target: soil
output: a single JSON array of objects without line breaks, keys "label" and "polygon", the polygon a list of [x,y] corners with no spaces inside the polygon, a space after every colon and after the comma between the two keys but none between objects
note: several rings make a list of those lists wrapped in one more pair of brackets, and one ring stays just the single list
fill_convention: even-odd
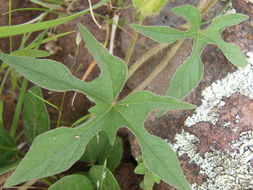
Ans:
[{"label": "soil", "polygon": [[[81,78],[93,60],[82,42],[78,48],[75,42],[76,38],[76,32],[75,32],[41,47],[54,53],[48,58],[56,60],[66,65],[76,77]],[[230,64],[219,49],[212,45],[208,45],[202,55],[202,60],[205,66],[205,71],[204,78],[200,84],[190,95],[185,98],[185,101],[198,105],[201,103],[201,91],[215,80],[223,78],[227,73],[235,70],[235,67]],[[140,150],[135,138],[128,130],[123,128],[119,130],[118,135],[123,139],[124,145],[124,155],[121,164],[114,172],[116,178],[120,185],[122,190],[140,190],[139,186],[142,176],[135,175],[133,171],[137,164],[135,158],[140,154]],[[145,127],[150,133],[171,141],[173,141],[175,134],[181,131],[184,126],[184,121],[194,111],[172,111],[158,119],[153,112],[145,123]],[[242,50],[245,53],[253,49],[252,37],[253,33],[252,28],[253,6],[247,3],[243,0],[235,0],[233,5],[238,12],[246,14],[250,16],[249,20],[241,24],[231,27],[222,34],[225,40],[237,44]],[[149,85],[146,89],[159,94],[164,94],[169,81],[176,69],[187,57],[190,53],[192,42],[191,40],[186,40],[182,47],[168,65]],[[66,127],[87,113],[89,109],[93,104],[84,96],[78,93],[72,106],[71,101],[75,92],[67,92],[65,95],[61,119]],[[100,31],[89,15],[84,15],[74,20],[59,26],[50,31],[55,34],[74,30],[78,31],[78,24],[82,23],[102,44],[105,40],[106,36],[106,24],[101,17],[97,17],[97,21],[104,26]],[[188,3],[195,5],[200,1],[196,0],[190,0],[179,1],[169,0],[167,4],[160,14],[149,18],[143,22],[147,25],[167,25],[177,27],[184,23],[182,19],[172,14],[170,8],[183,4]],[[167,50],[161,52],[141,67],[128,82],[121,96],[125,96],[139,84],[153,69],[161,60]],[[231,119],[232,121],[233,114],[225,111],[232,107],[240,106],[242,111],[246,116],[244,122],[248,122],[247,127],[252,123],[251,117],[246,110],[251,110],[252,104],[247,98],[237,95],[226,100],[228,108],[223,107],[221,121]],[[18,90],[14,92],[10,90],[10,81],[8,81],[1,97],[4,101],[5,106],[4,119],[5,127],[9,130],[15,109],[18,95]],[[114,48],[114,55],[124,58],[129,44],[131,31],[126,25],[123,30],[117,30]],[[206,179],[198,174],[199,169],[193,164],[189,164],[188,157],[182,156],[180,159],[180,163],[189,181],[201,184]],[[133,57],[131,62],[135,61],[142,54],[156,45],[153,41],[142,36],[139,36]],[[39,15],[38,11],[13,12],[12,19],[12,24],[17,24],[25,22]],[[60,107],[63,95],[62,93],[50,92],[43,89],[43,94],[45,99]],[[86,0],[76,0],[69,9],[72,13],[88,7]],[[37,7],[28,0],[21,1],[17,0],[13,0],[13,8]],[[133,9],[120,10],[122,19],[127,22],[133,22]],[[112,18],[114,12],[107,7],[96,9],[96,13]],[[224,2],[218,1],[217,5],[212,9],[205,19],[209,18],[213,16],[223,8]],[[4,52],[9,53],[9,38],[0,39],[0,49]],[[99,74],[99,68],[96,67],[85,81],[90,81],[96,78]],[[1,13],[8,11],[8,0],[0,0]],[[58,112],[48,106],[51,120],[56,121],[58,117]],[[19,47],[21,37],[16,35],[13,39],[13,51]],[[205,123],[196,125],[192,132],[196,134],[201,127],[207,129],[210,124]],[[172,189],[169,185],[162,183],[155,186],[155,189],[164,190],[168,190]],[[8,16],[0,16],[0,26],[8,25]],[[207,130],[210,140],[210,144],[216,138],[220,138],[215,134],[210,135]],[[209,142],[202,142],[205,143],[200,152],[204,153]],[[75,171],[82,166],[77,164],[71,168]],[[20,131],[22,129],[22,118],[19,124]],[[0,180],[0,184],[5,177],[1,175]],[[126,0],[124,6],[129,5],[129,1]],[[219,146],[226,146],[226,141],[221,141],[225,143]],[[47,19],[54,18],[51,14]],[[52,122],[52,129],[56,123]],[[92,1],[94,4],[100,0]]]}]

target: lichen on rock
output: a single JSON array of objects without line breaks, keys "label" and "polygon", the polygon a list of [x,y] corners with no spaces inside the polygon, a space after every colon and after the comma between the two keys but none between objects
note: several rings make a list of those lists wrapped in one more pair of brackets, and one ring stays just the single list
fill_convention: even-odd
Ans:
[{"label": "lichen on rock", "polygon": [[[253,130],[252,126],[245,122],[241,122],[240,120],[246,120],[242,117],[248,117],[248,115],[242,115],[241,119],[239,115],[236,115],[236,120],[223,122],[219,121],[222,109],[220,108],[226,104],[226,99],[236,93],[247,96],[252,104],[253,94],[253,53],[249,51],[248,55],[249,65],[245,68],[239,68],[236,72],[230,73],[224,78],[213,83],[202,91],[202,104],[196,109],[196,113],[186,119],[185,124],[187,128],[176,135],[172,144],[169,143],[179,156],[188,155],[190,162],[196,164],[199,168],[199,175],[202,175],[206,182],[200,183],[192,183],[192,190],[246,190],[253,189]],[[200,152],[200,145],[203,140],[202,136],[205,132],[205,126],[210,126],[211,124],[214,128],[211,127],[206,130],[218,130],[219,127],[223,127],[222,131],[231,130],[235,135],[229,138],[226,137],[226,134],[218,134],[225,137],[219,138],[218,144],[223,144],[227,143],[229,145],[218,148],[207,143],[205,145],[209,145],[208,149],[205,148],[205,151]],[[197,134],[198,135],[190,133],[194,128],[200,130]],[[237,126],[238,130],[230,129],[230,126]],[[203,124],[202,128],[197,128],[200,123]],[[212,131],[209,131],[211,139],[212,140]],[[239,125],[246,124],[247,127]],[[208,123],[212,123],[209,125],[205,125]]]},{"label": "lichen on rock", "polygon": [[225,97],[230,97],[233,93],[238,92],[252,99],[253,97],[253,59],[252,52],[249,52],[248,55],[250,64],[245,68],[240,68],[236,71],[227,75],[224,79],[216,81],[211,85],[202,91],[202,97],[203,95],[202,103],[196,110],[196,114],[190,117],[185,121],[185,126],[189,127],[199,122],[204,121],[214,124],[217,122],[218,118],[218,112],[217,114],[218,109],[226,103],[222,99]]},{"label": "lichen on rock", "polygon": [[200,174],[203,174],[207,176],[207,181],[200,185],[192,184],[192,190],[222,190],[241,189],[243,190],[253,188],[253,168],[251,164],[251,161],[253,157],[253,131],[247,131],[240,134],[239,140],[232,141],[230,145],[234,148],[234,152],[230,152],[225,150],[218,150],[212,149],[212,151],[205,153],[204,157],[200,156],[200,155],[197,151],[198,149],[196,143],[199,141],[197,137],[187,132],[183,131],[181,134],[177,134],[175,138],[175,142],[172,146],[179,156],[185,154],[196,164],[200,167]]}]

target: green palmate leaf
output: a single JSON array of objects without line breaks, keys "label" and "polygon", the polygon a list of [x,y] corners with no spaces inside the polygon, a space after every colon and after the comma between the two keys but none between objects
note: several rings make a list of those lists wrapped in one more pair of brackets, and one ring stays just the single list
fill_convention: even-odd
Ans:
[{"label": "green palmate leaf", "polygon": [[[52,20],[48,21],[45,21],[37,23],[29,23],[17,25],[10,26],[6,26],[0,27],[0,38],[3,37],[5,37],[17,35],[29,32],[33,32],[41,30],[48,28],[54,27],[74,19],[84,14],[89,13],[90,9],[86,9],[78,13],[68,16]],[[94,9],[102,6],[110,0],[101,0],[99,3],[95,4],[92,8]]]},{"label": "green palmate leaf", "polygon": [[89,176],[93,182],[97,187],[97,189],[102,190],[120,190],[120,187],[110,170],[105,167],[106,166],[101,166],[97,165],[92,167],[89,172]]},{"label": "green palmate leaf", "polygon": [[55,183],[49,187],[49,190],[94,190],[94,186],[92,182],[88,177],[78,174],[72,174],[74,175],[69,175],[62,178]]},{"label": "green palmate leaf", "polygon": [[131,0],[133,1],[133,5],[139,10],[137,11],[140,11],[142,17],[145,17],[159,12],[162,7],[164,6],[167,1],[168,0]]},{"label": "green palmate leaf", "polygon": [[49,60],[40,60],[32,58],[0,54],[0,58],[6,62],[20,73],[39,86],[49,89],[58,91],[77,90],[84,93],[97,104],[93,108],[89,110],[94,117],[87,122],[75,128],[68,128],[62,127],[42,134],[36,137],[29,151],[12,176],[7,181],[5,186],[12,186],[30,179],[54,175],[67,169],[81,157],[87,144],[99,131],[103,130],[107,135],[111,144],[115,142],[116,131],[120,127],[128,127],[136,136],[141,146],[143,155],[143,160],[147,168],[164,181],[171,184],[181,190],[188,190],[190,187],[181,170],[175,154],[165,141],[146,132],[143,126],[145,120],[150,112],[155,109],[166,110],[171,110],[192,109],[194,106],[171,97],[162,97],[146,91],[142,91],[133,93],[121,101],[117,102],[117,97],[125,82],[127,69],[125,63],[120,59],[113,56],[100,44],[95,39],[83,26],[80,26],[81,34],[88,48],[95,59],[101,70],[101,74],[99,78],[88,83],[79,80],[70,74],[69,70],[64,66],[57,62]]},{"label": "green palmate leaf", "polygon": [[[29,144],[31,144],[35,137],[40,134],[49,130],[50,128],[50,122],[48,113],[45,105],[43,101],[38,98],[43,96],[39,87],[35,86],[28,91],[25,96],[23,108],[23,119],[25,135],[26,139]],[[34,96],[37,95],[38,97]]]},{"label": "green palmate leaf", "polygon": [[227,27],[239,23],[248,19],[248,16],[241,14],[229,14],[216,17],[213,21],[207,28],[202,30],[200,29],[201,21],[201,17],[200,13],[198,9],[190,5],[186,5],[178,7],[171,10],[176,14],[179,15],[186,19],[190,24],[190,29],[184,32],[175,29],[170,27],[160,26],[146,26],[132,25],[131,27],[136,30],[156,41],[164,43],[170,43],[180,39],[190,38],[194,38],[194,43],[192,52],[190,56],[185,63],[178,68],[171,81],[168,89],[166,93],[169,96],[175,97],[180,99],[187,95],[195,87],[196,87],[202,78],[204,69],[200,57],[201,53],[207,44],[214,44],[218,46],[222,51],[229,61],[236,66],[241,67],[245,67],[248,63],[244,55],[236,45],[223,41],[221,37],[221,32]]}]

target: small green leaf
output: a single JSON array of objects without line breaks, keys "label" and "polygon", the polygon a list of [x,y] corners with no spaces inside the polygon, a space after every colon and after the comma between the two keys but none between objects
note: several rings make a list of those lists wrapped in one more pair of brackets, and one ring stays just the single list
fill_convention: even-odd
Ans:
[{"label": "small green leaf", "polygon": [[116,169],[120,163],[122,157],[123,151],[123,144],[121,138],[116,138],[116,139],[113,145],[111,146],[108,141],[108,145],[106,150],[105,148],[106,151],[102,151],[100,155],[98,163],[101,165],[105,163],[106,160],[106,167],[110,170],[112,171]]},{"label": "small green leaf", "polygon": [[50,186],[48,190],[94,190],[94,187],[91,181],[88,177],[78,174],[72,174],[74,175],[69,175],[62,178],[52,185]]},{"label": "small green leaf", "polygon": [[[39,97],[43,97],[41,91],[39,87],[35,86],[28,91],[25,96],[23,108],[23,119],[25,136],[28,143],[31,144],[35,137],[40,134],[49,130],[50,128],[50,122],[48,113],[45,104],[39,99],[35,96],[36,95]],[[36,94],[34,96],[32,93]]]},{"label": "small green leaf", "polygon": [[147,173],[149,174],[144,175],[143,186],[144,184],[144,190],[153,190],[153,187],[155,183],[154,181],[151,173]]},{"label": "small green leaf", "polygon": [[105,167],[106,166],[101,166],[97,165],[92,167],[89,172],[89,176],[93,182],[97,187],[97,189],[102,190],[120,190],[120,187],[110,170]]},{"label": "small green leaf", "polygon": [[146,17],[150,15],[152,15],[158,13],[165,4],[168,1],[166,0],[132,0],[133,2],[133,4],[138,10],[141,14],[141,16],[145,18]]},{"label": "small green leaf", "polygon": [[10,54],[18,56],[24,56],[38,58],[47,57],[51,55],[52,54],[46,51],[35,49],[29,49],[23,48],[25,49],[20,49],[15,51]]},{"label": "small green leaf", "polygon": [[145,174],[149,172],[149,171],[146,167],[144,163],[143,162],[139,164],[138,164],[134,171],[136,174]]},{"label": "small green leaf", "polygon": [[15,143],[7,131],[2,127],[0,127],[0,167],[4,166],[7,163],[17,154],[17,151]]},{"label": "small green leaf", "polygon": [[120,138],[116,138],[116,139],[113,145],[110,144],[108,138],[104,132],[100,132],[100,133],[93,137],[93,139],[89,142],[83,155],[80,160],[88,163],[91,164],[99,163],[97,164],[103,165],[106,161],[106,167],[112,171],[119,165],[122,156],[123,150],[122,140]]},{"label": "small green leaf", "polygon": [[110,150],[111,146],[109,143],[108,138],[104,132],[99,132],[101,133],[95,134],[97,135],[93,137],[87,146],[85,151],[81,159],[83,161],[94,165],[99,159],[101,154],[103,154],[103,152],[107,151],[108,147]]},{"label": "small green leaf", "polygon": [[184,97],[191,92],[193,88],[195,88],[203,77],[203,72],[204,68],[200,58],[202,51],[207,44],[215,44],[222,50],[224,54],[230,62],[236,66],[245,67],[248,63],[245,56],[236,45],[223,41],[221,37],[221,33],[226,27],[237,24],[244,21],[248,19],[248,16],[241,14],[228,14],[216,17],[208,27],[202,30],[200,29],[201,21],[201,17],[200,13],[197,8],[190,5],[184,5],[171,9],[174,13],[181,16],[188,21],[190,25],[190,29],[184,32],[175,29],[170,27],[160,26],[147,26],[131,25],[132,28],[149,37],[152,39],[162,43],[170,43],[180,39],[190,38],[194,38],[194,43],[192,52],[189,58],[185,62],[184,64],[180,65],[176,72],[171,79],[169,87],[167,91],[166,95],[172,96],[180,99]]},{"label": "small green leaf", "polygon": [[148,169],[143,162],[142,158],[140,157],[137,158],[138,164],[134,171],[136,174],[140,174],[144,175],[144,180],[140,183],[140,187],[144,189],[145,190],[153,190],[153,187],[155,183],[159,184],[160,182],[160,178],[155,175],[155,174],[148,170]]}]

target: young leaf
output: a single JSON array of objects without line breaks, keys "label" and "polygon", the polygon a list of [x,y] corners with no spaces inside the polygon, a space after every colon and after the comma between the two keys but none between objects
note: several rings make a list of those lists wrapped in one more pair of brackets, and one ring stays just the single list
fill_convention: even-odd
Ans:
[{"label": "young leaf", "polygon": [[50,186],[48,190],[94,190],[94,188],[93,184],[89,178],[85,176],[78,174],[71,174],[73,175],[69,175],[62,178],[52,185]]},{"label": "young leaf", "polygon": [[100,132],[100,133],[93,137],[93,139],[89,142],[83,155],[80,160],[86,162],[90,164],[95,164],[96,162],[101,165],[102,165],[106,162],[106,167],[112,171],[119,165],[122,156],[123,150],[122,140],[120,138],[116,138],[116,139],[113,145],[110,144],[108,138],[104,132]]},{"label": "young leaf", "polygon": [[25,96],[23,108],[23,119],[25,135],[26,139],[29,144],[31,144],[35,137],[40,134],[49,130],[50,128],[50,122],[48,113],[45,104],[39,99],[34,95],[37,95],[38,97],[42,97],[42,95],[41,91],[39,87],[35,86],[28,91]]},{"label": "young leaf", "polygon": [[159,184],[160,182],[160,178],[158,177],[147,169],[147,168],[140,157],[138,159],[137,157],[138,165],[135,169],[134,171],[136,174],[140,174],[144,175],[144,180],[140,183],[140,187],[144,189],[145,190],[153,190],[153,187],[155,183]]},{"label": "young leaf", "polygon": [[[107,151],[102,151],[100,154],[98,162],[101,166],[102,165],[105,163],[106,160],[106,166],[108,169],[112,171],[116,169],[120,163],[122,157],[123,151],[123,146],[121,138],[116,138],[115,142],[114,142],[113,146],[109,146],[107,147],[109,148],[105,149]],[[107,144],[109,145],[109,143]]]},{"label": "young leaf", "polygon": [[15,143],[9,134],[4,128],[4,125],[2,116],[4,105],[3,101],[0,98],[0,167],[4,166],[7,163],[17,154],[16,146]]},{"label": "young leaf", "polygon": [[164,6],[167,1],[168,0],[131,0],[133,1],[133,5],[139,10],[137,11],[140,11],[142,17],[144,18],[148,16],[159,12],[162,7]]},{"label": "young leaf", "polygon": [[101,166],[97,165],[92,167],[89,172],[89,176],[93,182],[97,187],[97,189],[102,190],[120,190],[120,187],[110,170],[105,167],[106,166]]},{"label": "young leaf", "polygon": [[41,50],[36,49],[32,49],[26,48],[24,49],[19,49],[11,53],[13,55],[20,56],[24,56],[38,58],[47,57],[51,55],[49,52]]},{"label": "young leaf", "polygon": [[133,93],[120,102],[117,101],[117,97],[125,82],[127,69],[125,63],[120,59],[113,56],[81,25],[80,28],[81,34],[88,48],[95,59],[101,70],[101,76],[97,79],[90,82],[83,82],[72,76],[67,68],[57,62],[48,60],[40,60],[31,58],[0,54],[0,59],[5,61],[23,75],[36,84],[48,89],[59,91],[74,90],[78,90],[86,94],[91,100],[95,101],[96,104],[90,111],[95,117],[77,128],[66,128],[62,127],[42,134],[36,137],[29,151],[12,176],[7,181],[5,186],[9,187],[33,178],[39,178],[53,175],[67,169],[81,157],[87,144],[91,138],[101,130],[105,131],[112,145],[115,140],[116,132],[119,127],[127,127],[135,133],[142,149],[144,162],[148,169],[166,182],[176,187],[180,190],[188,190],[190,187],[181,170],[175,154],[165,141],[146,132],[143,126],[144,121],[150,112],[155,109],[166,110],[171,110],[192,109],[194,106],[171,97],[164,97],[156,95],[146,91],[142,91]]},{"label": "young leaf", "polygon": [[159,42],[166,43],[170,43],[180,39],[189,38],[194,38],[194,43],[192,52],[189,58],[185,62],[184,64],[180,65],[176,72],[173,76],[168,89],[166,95],[174,97],[180,99],[187,95],[195,87],[196,87],[202,78],[203,74],[203,65],[200,56],[202,51],[207,44],[215,44],[222,50],[224,54],[230,62],[236,66],[241,67],[245,67],[248,63],[244,55],[236,45],[228,43],[222,40],[221,36],[221,32],[227,27],[244,21],[248,19],[248,16],[241,14],[230,14],[219,16],[213,20],[213,21],[207,28],[202,30],[200,29],[201,21],[201,17],[200,13],[198,9],[190,5],[185,5],[172,9],[172,12],[186,19],[191,25],[190,29],[184,32],[175,29],[170,27],[160,26],[147,26],[131,25],[132,28],[136,30],[150,38]]}]

